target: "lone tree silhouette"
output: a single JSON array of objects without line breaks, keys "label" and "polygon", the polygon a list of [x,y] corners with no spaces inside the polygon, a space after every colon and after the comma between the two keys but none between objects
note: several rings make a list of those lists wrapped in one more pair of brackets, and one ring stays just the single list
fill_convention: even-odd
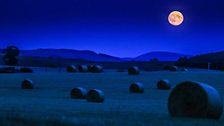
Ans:
[{"label": "lone tree silhouette", "polygon": [[188,66],[189,65],[188,61],[190,60],[186,57],[180,57],[175,63],[176,66]]},{"label": "lone tree silhouette", "polygon": [[149,62],[154,63],[159,63],[159,60],[157,58],[153,58],[149,60],[151,61]]},{"label": "lone tree silhouette", "polygon": [[2,51],[3,55],[3,60],[6,65],[16,65],[18,62],[18,56],[20,52],[18,48],[15,46],[8,46],[7,48]]}]

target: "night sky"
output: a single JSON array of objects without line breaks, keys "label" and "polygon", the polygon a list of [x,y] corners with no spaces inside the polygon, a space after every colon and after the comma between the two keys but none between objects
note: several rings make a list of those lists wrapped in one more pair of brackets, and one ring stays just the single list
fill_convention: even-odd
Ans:
[{"label": "night sky", "polygon": [[[15,45],[22,49],[51,48],[63,48],[83,50],[90,50],[94,51],[122,57],[133,57],[147,52],[156,51],[166,51],[182,53],[193,55],[210,52],[224,51],[224,0],[0,0],[0,48],[4,48],[8,45]],[[167,18],[170,12],[175,10],[181,11],[185,18],[184,22],[181,26],[177,27],[172,26],[168,23]]]}]

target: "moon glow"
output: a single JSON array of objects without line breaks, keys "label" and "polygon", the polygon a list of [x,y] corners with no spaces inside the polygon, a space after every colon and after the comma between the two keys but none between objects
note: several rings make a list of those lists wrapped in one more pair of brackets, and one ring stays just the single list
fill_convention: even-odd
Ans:
[{"label": "moon glow", "polygon": [[182,13],[178,11],[174,11],[170,13],[168,17],[168,20],[170,24],[174,26],[178,26],[182,24],[184,20],[184,17]]}]

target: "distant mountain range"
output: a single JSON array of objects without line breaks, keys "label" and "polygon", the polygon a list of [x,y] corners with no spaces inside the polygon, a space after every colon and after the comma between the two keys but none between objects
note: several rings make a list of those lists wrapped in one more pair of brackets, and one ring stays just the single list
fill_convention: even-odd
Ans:
[{"label": "distant mountain range", "polygon": [[21,50],[20,55],[21,56],[41,57],[44,58],[51,58],[70,59],[85,60],[89,61],[106,62],[114,62],[133,61],[149,61],[154,58],[156,58],[160,61],[175,61],[182,57],[186,56],[189,57],[188,55],[184,54],[175,53],[167,52],[152,52],[148,53],[132,58],[123,58],[112,56],[105,54],[99,53],[99,54],[93,51],[85,50],[80,50],[62,49],[37,49],[35,50]]},{"label": "distant mountain range", "polygon": [[20,52],[20,56],[30,56],[35,57],[52,58],[69,59],[85,60],[90,61],[96,61],[100,62],[101,61],[116,62],[120,62],[120,58],[111,56],[110,55],[102,54],[98,54],[92,51],[86,50],[79,50],[61,49],[38,49],[34,50],[23,50]]}]

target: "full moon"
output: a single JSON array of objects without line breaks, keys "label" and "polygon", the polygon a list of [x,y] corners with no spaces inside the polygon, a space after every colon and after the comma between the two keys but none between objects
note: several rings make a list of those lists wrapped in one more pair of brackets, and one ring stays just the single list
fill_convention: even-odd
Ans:
[{"label": "full moon", "polygon": [[174,26],[178,26],[182,24],[184,20],[184,17],[182,13],[178,11],[174,11],[170,13],[168,17],[168,20],[170,24]]}]

